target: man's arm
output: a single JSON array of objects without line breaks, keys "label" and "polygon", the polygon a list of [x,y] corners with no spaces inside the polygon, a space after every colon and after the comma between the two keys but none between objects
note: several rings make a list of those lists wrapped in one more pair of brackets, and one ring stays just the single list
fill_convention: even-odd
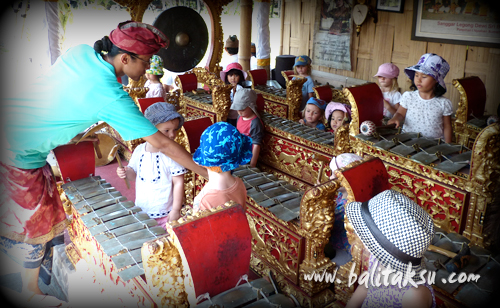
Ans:
[{"label": "man's arm", "polygon": [[161,152],[175,161],[186,168],[195,172],[208,179],[208,174],[206,168],[200,166],[195,163],[192,158],[191,154],[178,144],[174,141],[165,136],[160,132],[156,132],[155,134],[142,138],[148,142],[154,147],[160,149]]}]

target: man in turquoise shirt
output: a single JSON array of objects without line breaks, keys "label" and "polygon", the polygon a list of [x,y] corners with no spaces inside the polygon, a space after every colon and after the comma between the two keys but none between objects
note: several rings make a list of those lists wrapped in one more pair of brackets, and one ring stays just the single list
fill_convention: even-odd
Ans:
[{"label": "man in turquoise shirt", "polygon": [[35,84],[23,88],[22,92],[1,102],[2,128],[1,132],[0,183],[0,249],[24,267],[22,293],[28,298],[42,293],[38,287],[38,275],[46,244],[66,227],[67,222],[57,190],[46,159],[52,149],[68,142],[79,133],[98,121],[104,121],[118,131],[124,140],[142,138],[185,167],[207,177],[207,171],[193,162],[191,155],[176,143],[163,135],[143,116],[130,97],[123,89],[117,78],[126,75],[137,81],[149,67],[149,58],[168,44],[168,40],[161,31],[147,24],[136,22],[126,22],[121,24],[107,36],[95,43],[93,48],[87,45],[77,46],[69,50],[57,60],[46,75],[38,79]]}]

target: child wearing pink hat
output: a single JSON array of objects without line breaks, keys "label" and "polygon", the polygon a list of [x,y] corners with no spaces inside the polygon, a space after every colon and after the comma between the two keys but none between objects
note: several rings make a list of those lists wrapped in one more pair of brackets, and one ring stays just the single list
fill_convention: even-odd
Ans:
[{"label": "child wearing pink hat", "polygon": [[[230,93],[230,98],[232,104],[234,96],[237,91],[243,88],[242,84],[247,79],[247,73],[243,71],[242,67],[239,63],[235,62],[227,65],[226,69],[220,72],[221,81],[222,79],[225,84],[231,84],[233,87]],[[235,110],[230,109],[227,119],[227,122],[235,126],[237,121],[238,114],[239,113]]]},{"label": "child wearing pink hat", "polygon": [[401,98],[401,93],[399,92],[399,88],[397,80],[399,73],[399,68],[395,65],[391,63],[385,63],[379,66],[378,71],[373,77],[377,77],[379,86],[383,94],[384,100],[384,106],[383,115],[387,118],[391,118],[396,112],[399,107],[399,102]]},{"label": "child wearing pink hat", "polygon": [[334,134],[339,127],[346,123],[349,123],[351,118],[351,112],[350,107],[344,104],[336,102],[331,102],[326,106],[325,115],[327,121],[327,125],[326,130]]}]

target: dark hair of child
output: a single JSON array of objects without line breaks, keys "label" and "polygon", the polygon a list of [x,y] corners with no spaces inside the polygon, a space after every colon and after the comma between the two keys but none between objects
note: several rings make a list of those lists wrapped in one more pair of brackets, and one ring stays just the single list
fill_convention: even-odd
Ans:
[{"label": "dark hair of child", "polygon": [[[437,82],[433,92],[435,97],[439,97],[446,93],[446,90],[441,86]],[[414,91],[418,89],[412,80],[412,83],[410,87],[410,89]]]},{"label": "dark hair of child", "polygon": [[[330,125],[333,114],[333,111],[329,116],[327,120],[326,127],[326,129],[332,129]],[[350,122],[350,120],[349,116],[347,116],[348,120],[347,121],[343,121],[345,122],[341,125],[343,125]]]},{"label": "dark hair of child", "polygon": [[237,47],[227,47],[225,48],[228,53],[229,54],[231,55],[238,54],[239,48]]},{"label": "dark hair of child", "polygon": [[235,74],[240,76],[238,84],[242,86],[243,82],[245,81],[243,73],[239,70],[235,69],[231,69],[226,73],[224,82],[229,85],[228,76]]}]

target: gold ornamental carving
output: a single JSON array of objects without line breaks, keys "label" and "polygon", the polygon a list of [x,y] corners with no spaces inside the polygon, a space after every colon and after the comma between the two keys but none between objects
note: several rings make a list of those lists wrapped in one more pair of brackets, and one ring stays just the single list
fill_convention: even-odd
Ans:
[{"label": "gold ornamental carving", "polygon": [[349,127],[351,127],[347,124],[343,124],[345,125],[340,126],[335,133],[334,142],[334,156],[337,156],[343,153],[351,153],[352,151],[350,143],[349,131]]},{"label": "gold ornamental carving", "polygon": [[[352,268],[354,274],[359,276],[366,266],[366,262],[363,257],[364,251],[364,245],[356,234],[352,225],[349,221],[347,215],[344,215],[344,224],[348,241],[351,246],[351,254],[352,258],[351,261],[338,268],[337,276],[340,281],[335,284],[335,293],[336,299],[344,303],[347,303],[355,289],[355,285],[348,286],[349,274]],[[341,172],[344,168],[336,170],[335,174],[342,187],[346,188],[347,198],[345,209],[350,203],[355,201],[353,192],[349,182],[345,178]],[[354,162],[349,165],[349,169],[364,162],[364,160]]]},{"label": "gold ornamental carving", "polygon": [[471,177],[474,183],[481,188],[480,192],[490,197],[494,189],[495,184],[500,180],[500,123],[497,122],[487,127],[477,136],[475,144],[473,148],[473,153],[471,159]]},{"label": "gold ornamental carving", "polygon": [[351,136],[355,136],[359,134],[360,133],[359,129],[360,125],[359,120],[359,112],[354,97],[350,91],[349,88],[343,88],[343,95],[348,101],[351,107],[351,121],[349,127],[349,135]]},{"label": "gold ornamental carving", "polygon": [[304,274],[311,274],[312,272],[325,270],[333,272],[334,263],[329,259],[325,257],[324,251],[325,245],[329,240],[334,221],[334,213],[336,192],[340,186],[338,181],[329,181],[314,187],[307,191],[302,198],[300,212],[300,233],[306,238],[306,243],[304,259],[300,266],[300,284],[303,289],[310,294],[316,293],[328,287],[330,283],[326,281],[322,282],[304,281]]},{"label": "gold ornamental carving", "polygon": [[[212,103],[210,104],[199,102],[193,96],[189,97],[182,94],[180,96],[180,107],[186,117],[202,116],[206,116],[211,118],[213,122],[226,121],[228,115],[231,102],[230,97],[230,93],[232,89],[232,86],[223,82],[220,78],[213,73],[208,71],[204,68],[195,68],[185,74],[195,74],[197,82],[206,85],[210,90],[212,97]],[[184,93],[183,87],[179,77],[176,77],[175,82],[178,87],[179,87],[180,93]]]},{"label": "gold ornamental carving", "polygon": [[166,235],[155,240],[144,243],[141,252],[146,279],[149,290],[149,295],[153,297],[154,302],[161,307],[189,307],[187,295],[184,284],[187,279],[184,274],[182,259],[178,249],[168,237],[170,236]]},{"label": "gold ornamental carving", "polygon": [[[306,78],[298,78],[294,80],[289,80],[285,77],[286,85],[286,102],[289,107],[289,111],[288,119],[295,121],[299,121],[300,117],[299,116],[299,109],[302,102],[302,87],[306,80]],[[284,74],[284,72],[281,73]]]},{"label": "gold ornamental carving", "polygon": [[390,166],[386,166],[390,175],[389,182],[392,186],[392,189],[405,195],[421,206],[430,214],[433,219],[435,224],[447,232],[459,232],[466,199],[466,195],[464,191],[459,191],[455,189],[445,187],[436,182],[416,176],[404,170]]},{"label": "gold ornamental carving", "polygon": [[298,267],[300,248],[300,242],[296,235],[286,231],[281,225],[274,222],[269,218],[256,211],[251,206],[247,210],[247,216],[252,236],[252,253],[263,259],[275,269],[294,283],[298,283]]}]

